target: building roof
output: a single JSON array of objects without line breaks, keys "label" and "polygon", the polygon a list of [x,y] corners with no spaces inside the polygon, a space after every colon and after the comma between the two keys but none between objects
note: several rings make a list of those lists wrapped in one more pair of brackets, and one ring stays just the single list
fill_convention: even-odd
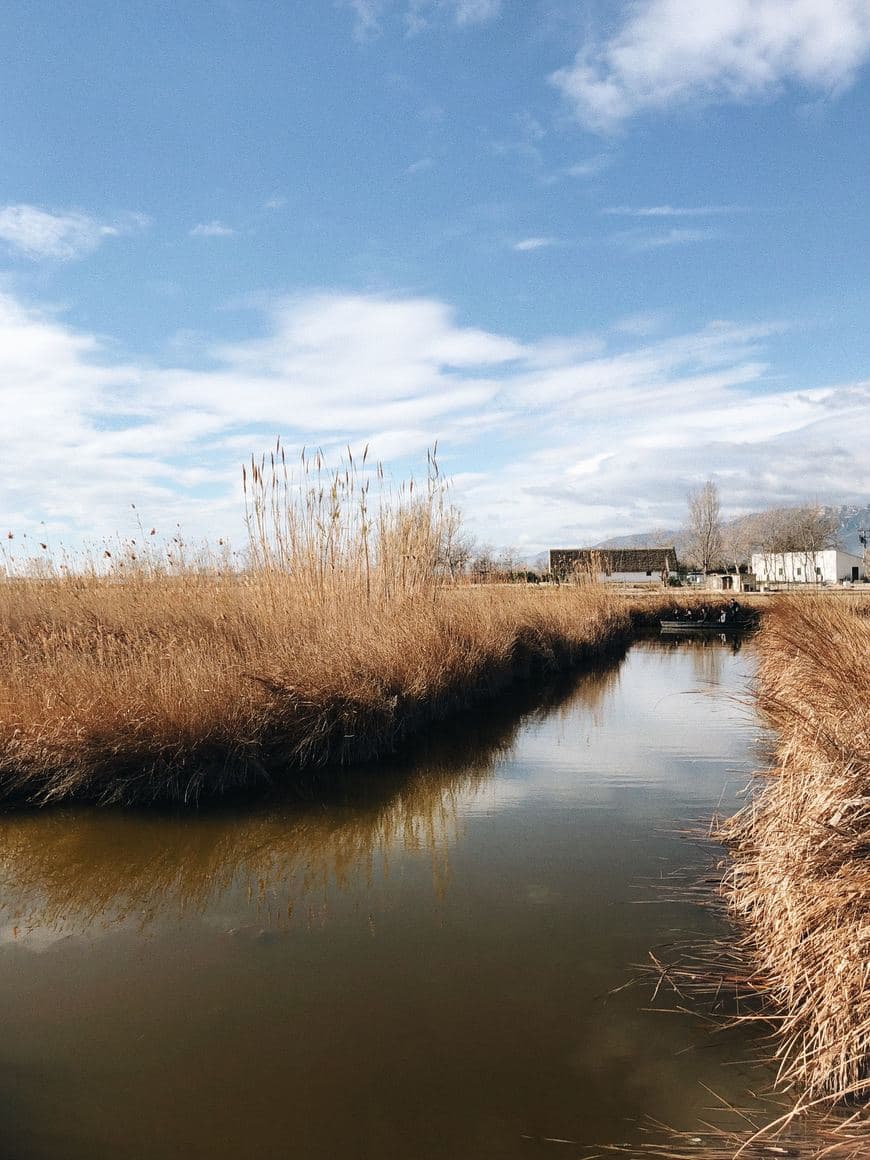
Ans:
[{"label": "building roof", "polygon": [[550,567],[552,571],[564,572],[588,570],[597,573],[626,573],[635,572],[659,574],[665,569],[673,572],[677,567],[677,554],[674,546],[661,547],[600,549],[596,548],[559,548],[550,550]]}]

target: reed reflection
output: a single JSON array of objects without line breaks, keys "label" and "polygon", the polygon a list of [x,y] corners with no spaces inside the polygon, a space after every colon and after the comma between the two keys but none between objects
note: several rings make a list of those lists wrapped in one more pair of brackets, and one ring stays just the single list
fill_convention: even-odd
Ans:
[{"label": "reed reflection", "polygon": [[461,836],[462,812],[488,783],[498,762],[508,756],[521,729],[537,718],[582,707],[597,715],[617,681],[621,656],[578,676],[565,676],[507,691],[495,704],[426,732],[401,759],[377,766],[325,771],[289,796],[191,814],[65,809],[0,816],[0,938],[38,946],[69,935],[97,935],[126,927],[142,930],[195,915],[213,915],[232,924],[241,918],[269,927],[287,925],[296,914],[324,917],[335,891],[369,889],[379,876],[389,874],[391,861],[406,854],[429,854],[435,897],[447,889],[450,849]]},{"label": "reed reflection", "polygon": [[670,636],[663,634],[654,638],[637,642],[633,647],[653,651],[668,649],[677,650],[690,657],[693,670],[699,681],[715,686],[722,685],[726,662],[729,653],[735,656],[743,647],[746,641],[739,635],[699,634],[695,636],[684,634]]}]

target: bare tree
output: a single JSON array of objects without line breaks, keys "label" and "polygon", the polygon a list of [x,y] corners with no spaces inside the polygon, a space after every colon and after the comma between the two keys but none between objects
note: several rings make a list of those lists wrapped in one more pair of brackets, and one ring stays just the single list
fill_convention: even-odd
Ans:
[{"label": "bare tree", "polygon": [[778,558],[784,553],[800,554],[800,567],[806,569],[806,576],[818,575],[817,553],[838,545],[839,522],[836,512],[819,504],[807,504],[798,506],[769,509],[754,516],[755,548],[763,558],[766,573],[772,577],[776,568],[782,569],[780,575],[785,576],[785,566]]},{"label": "bare tree", "polygon": [[801,561],[799,572],[802,567],[807,577],[820,575],[817,554],[827,548],[836,546],[839,521],[833,511],[818,504],[809,504],[780,510],[778,514],[779,543],[775,551],[795,553]]},{"label": "bare tree", "polygon": [[480,583],[492,582],[497,569],[495,557],[495,550],[490,543],[476,544],[469,565],[471,573],[475,580]]},{"label": "bare tree", "polygon": [[748,564],[757,541],[757,531],[752,517],[743,516],[732,520],[721,526],[722,559],[735,569],[738,573],[742,565]]},{"label": "bare tree", "polygon": [[713,481],[708,479],[702,487],[689,493],[688,498],[689,515],[687,529],[687,548],[689,555],[706,575],[713,564],[719,561],[722,551],[720,513],[720,506],[717,487]]},{"label": "bare tree", "polygon": [[499,554],[497,560],[497,568],[503,575],[505,579],[516,579],[521,573],[525,579],[526,566],[519,551],[515,546],[506,546]]},{"label": "bare tree", "polygon": [[475,550],[474,538],[462,525],[461,513],[455,507],[451,507],[446,513],[440,532],[436,563],[439,571],[449,576],[452,581],[464,574],[471,560]]},{"label": "bare tree", "polygon": [[800,506],[792,509],[787,509],[789,514],[789,534],[794,545],[793,550],[813,555],[817,552],[837,546],[839,527],[839,521],[835,511],[815,503]]},{"label": "bare tree", "polygon": [[792,507],[774,508],[758,514],[755,518],[757,538],[760,549],[765,553],[806,552],[812,553],[836,546],[839,524],[835,511],[818,504],[808,504]]}]

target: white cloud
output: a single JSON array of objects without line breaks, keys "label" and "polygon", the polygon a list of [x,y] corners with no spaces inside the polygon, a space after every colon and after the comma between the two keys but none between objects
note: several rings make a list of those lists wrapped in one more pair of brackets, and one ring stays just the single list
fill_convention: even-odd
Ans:
[{"label": "white cloud", "polygon": [[211,222],[205,223],[200,223],[191,228],[189,232],[190,236],[195,237],[227,237],[234,236],[236,231],[218,220],[212,220]]},{"label": "white cloud", "polygon": [[630,250],[640,252],[713,240],[720,236],[716,230],[697,228],[673,228],[663,233],[655,234],[644,233],[637,231],[629,231],[613,235],[612,240]]},{"label": "white cloud", "polygon": [[15,251],[31,259],[55,259],[66,261],[82,257],[96,249],[108,237],[115,237],[134,232],[147,226],[149,220],[145,215],[129,213],[105,222],[80,211],[51,212],[29,204],[14,204],[0,207],[0,238]]},{"label": "white cloud", "polygon": [[719,205],[684,207],[678,207],[667,205],[632,207],[623,206],[609,207],[600,211],[605,215],[647,218],[696,217],[727,215],[745,212],[744,207]]},{"label": "white cloud", "polygon": [[598,154],[571,165],[564,171],[567,176],[578,178],[589,178],[599,175],[612,164],[613,159],[611,154]]},{"label": "white cloud", "polygon": [[520,252],[525,252],[532,251],[553,246],[558,244],[558,240],[551,237],[537,236],[520,240],[514,244],[513,249]]},{"label": "white cloud", "polygon": [[502,0],[404,0],[403,4],[397,0],[343,0],[355,15],[354,36],[363,43],[381,34],[385,20],[393,13],[399,15],[409,36],[414,36],[443,21],[445,17],[460,28],[486,23],[494,19],[500,14]]},{"label": "white cloud", "polygon": [[379,34],[380,30],[380,22],[384,5],[383,0],[345,0],[355,15],[354,36],[361,41],[366,41]]},{"label": "white cloud", "polygon": [[433,167],[435,163],[433,157],[423,157],[408,165],[404,171],[406,175],[412,175],[429,170]]},{"label": "white cloud", "polygon": [[483,23],[493,19],[499,15],[502,0],[453,0],[455,11],[455,20],[459,26]]},{"label": "white cloud", "polygon": [[651,335],[662,330],[667,320],[667,316],[664,312],[651,310],[638,312],[619,319],[612,327],[616,331],[628,335],[643,337]]},{"label": "white cloud", "polygon": [[431,299],[326,293],[273,302],[266,316],[263,337],[245,342],[197,344],[195,364],[163,368],[112,359],[111,348],[53,316],[0,294],[0,399],[6,439],[0,464],[1,532],[78,538],[128,530],[131,502],[161,530],[181,521],[187,534],[242,536],[237,464],[282,433],[289,447],[316,444],[328,451],[371,442],[373,453],[393,461],[416,457],[438,438],[445,468],[457,475],[455,495],[482,538],[536,548],[560,541],[581,542],[682,521],[688,485],[716,474],[726,506],[748,508],[809,498],[848,502],[865,473],[863,445],[854,435],[870,423],[870,383],[794,388],[770,373],[765,349],[776,328],[716,323],[694,333],[651,340],[655,319],[624,320],[608,333],[526,342],[459,323],[449,306]]},{"label": "white cloud", "polygon": [[770,99],[790,83],[830,94],[849,87],[870,53],[870,6],[866,0],[719,0],[714,4],[699,4],[694,0],[641,0],[629,7],[622,27],[608,41],[584,44],[573,64],[554,73],[551,79],[572,104],[579,120],[590,129],[609,133],[637,113],[696,103]]}]

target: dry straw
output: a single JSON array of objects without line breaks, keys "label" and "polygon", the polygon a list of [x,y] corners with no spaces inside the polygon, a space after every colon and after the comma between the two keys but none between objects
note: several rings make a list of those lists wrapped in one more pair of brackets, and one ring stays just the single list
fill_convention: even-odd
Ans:
[{"label": "dry straw", "polygon": [[775,768],[748,805],[723,828],[734,861],[724,884],[731,911],[748,930],[753,964],[780,1019],[778,1029],[779,1078],[811,1100],[821,1097],[865,1102],[870,1092],[870,616],[870,605],[863,601],[820,597],[782,599],[766,617],[760,641],[759,702],[779,735]]},{"label": "dry straw", "polygon": [[459,524],[433,454],[422,487],[409,482],[393,490],[365,456],[329,472],[320,456],[305,457],[294,475],[279,444],[271,454],[245,467],[244,479],[249,545],[245,559],[235,563],[222,550],[190,552],[178,537],[162,552],[148,534],[85,560],[42,561],[37,571],[14,572],[0,585],[0,795],[43,804],[73,798],[102,802],[192,801],[262,781],[286,780],[305,767],[370,758],[391,750],[410,730],[496,691],[530,665],[550,670],[602,652],[627,636],[629,621],[625,607],[594,585],[580,585],[540,592],[520,587],[473,589],[452,585],[442,562]]},{"label": "dry straw", "polygon": [[680,1009],[699,1005],[714,1025],[752,1024],[769,1032],[758,1044],[759,1058],[777,1064],[778,1114],[736,1117],[726,1107],[727,1128],[706,1124],[687,1132],[650,1124],[648,1143],[607,1150],[626,1156],[691,1160],[724,1160],[737,1156],[848,1160],[870,1156],[870,764],[870,599],[829,592],[780,598],[766,609],[758,642],[757,700],[778,738],[772,767],[757,776],[748,804],[735,815],[715,826],[712,834],[729,848],[726,870],[708,881],[668,882],[668,894],[725,908],[742,932],[741,939],[665,948],[662,958],[650,955],[657,994],[674,996]]}]

